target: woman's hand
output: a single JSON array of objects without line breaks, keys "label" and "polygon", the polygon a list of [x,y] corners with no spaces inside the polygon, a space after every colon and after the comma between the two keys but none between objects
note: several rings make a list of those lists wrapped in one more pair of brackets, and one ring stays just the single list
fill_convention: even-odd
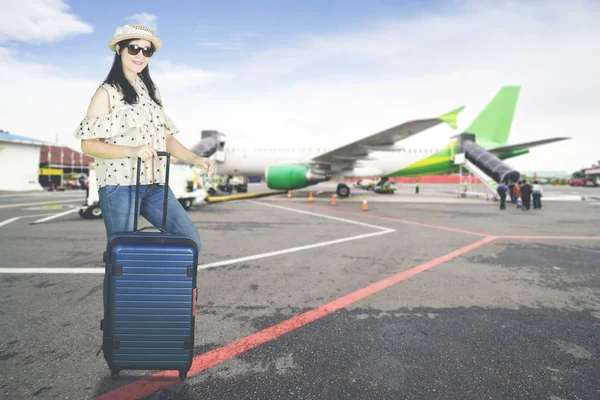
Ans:
[{"label": "woman's hand", "polygon": [[128,157],[136,158],[140,158],[144,160],[158,157],[155,149],[147,145],[141,145],[143,146],[131,147],[128,151]]},{"label": "woman's hand", "polygon": [[212,160],[208,158],[201,157],[197,157],[194,161],[194,165],[206,171],[207,171],[207,175],[208,177],[212,177],[215,171],[214,170],[214,164]]}]

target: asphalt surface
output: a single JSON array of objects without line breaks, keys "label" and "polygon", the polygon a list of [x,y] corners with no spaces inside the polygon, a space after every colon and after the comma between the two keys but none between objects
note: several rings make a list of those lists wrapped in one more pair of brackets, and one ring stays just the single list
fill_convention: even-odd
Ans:
[{"label": "asphalt surface", "polygon": [[[144,377],[159,383],[160,388],[136,397],[151,399],[534,399],[596,399],[600,397],[600,238],[598,201],[547,201],[541,211],[521,212],[511,205],[501,213],[496,203],[452,197],[437,185],[421,185],[421,199],[407,188],[394,195],[377,195],[356,190],[352,199],[339,199],[336,207],[330,205],[327,191],[309,204],[304,192],[294,192],[294,198],[278,197],[195,206],[188,213],[202,234],[201,267],[220,262],[224,265],[199,270],[195,354],[199,360],[211,352],[224,356],[214,366],[196,371],[184,382],[151,376],[157,371],[122,371],[120,381],[113,382],[102,354],[96,357],[101,337],[99,322],[102,317],[102,274],[0,274],[0,397],[10,399],[86,399],[100,396],[134,398]],[[35,226],[29,223],[83,202],[82,192],[0,196],[0,222],[21,217],[0,227],[0,268],[102,268],[105,235],[102,220],[84,220],[74,213]],[[268,340],[233,354],[232,343],[291,320],[293,327],[282,328]],[[311,314],[325,306],[311,323],[293,317]],[[360,210],[364,195],[369,201],[369,212]],[[342,308],[332,308],[340,298],[346,300]],[[256,258],[243,261],[235,260],[257,254]],[[388,281],[384,288],[371,285]]]}]

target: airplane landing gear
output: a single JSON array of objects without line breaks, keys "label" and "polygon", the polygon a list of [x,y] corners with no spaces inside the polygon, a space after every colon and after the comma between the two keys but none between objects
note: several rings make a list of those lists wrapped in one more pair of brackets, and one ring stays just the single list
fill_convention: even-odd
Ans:
[{"label": "airplane landing gear", "polygon": [[337,192],[338,197],[343,198],[349,197],[350,193],[350,188],[345,184],[338,184],[336,192]]}]

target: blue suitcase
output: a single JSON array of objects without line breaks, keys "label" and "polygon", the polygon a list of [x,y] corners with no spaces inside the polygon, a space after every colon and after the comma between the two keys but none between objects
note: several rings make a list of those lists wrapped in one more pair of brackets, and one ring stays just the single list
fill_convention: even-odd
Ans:
[{"label": "blue suitcase", "polygon": [[[121,370],[178,370],[180,379],[184,381],[192,365],[194,346],[195,311],[197,298],[197,280],[198,250],[194,241],[186,235],[165,233],[168,189],[165,193],[162,227],[158,232],[143,232],[147,229],[157,229],[153,227],[137,228],[141,158],[138,158],[134,223],[134,231],[116,233],[109,239],[104,257],[105,266],[104,285],[104,319],[100,322],[103,333],[102,351],[110,369],[112,378],[116,380]],[[167,156],[165,189],[168,187],[170,153],[158,152],[158,156]]]}]

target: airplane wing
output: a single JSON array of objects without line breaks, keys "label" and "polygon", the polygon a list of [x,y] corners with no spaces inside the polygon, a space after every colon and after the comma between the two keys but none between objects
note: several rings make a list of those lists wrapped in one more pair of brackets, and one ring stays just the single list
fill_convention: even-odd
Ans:
[{"label": "airplane wing", "polygon": [[339,165],[340,164],[353,164],[358,161],[365,160],[369,160],[368,155],[373,151],[391,149],[396,142],[403,140],[432,127],[445,122],[455,130],[457,126],[456,122],[458,113],[462,111],[465,107],[460,107],[436,118],[410,121],[372,135],[322,154],[313,158],[312,162],[319,164]]},{"label": "airplane wing", "polygon": [[557,137],[555,138],[545,139],[537,141],[530,142],[512,145],[507,145],[493,148],[488,150],[492,153],[497,154],[519,150],[526,149],[560,141],[570,139],[569,137]]}]

